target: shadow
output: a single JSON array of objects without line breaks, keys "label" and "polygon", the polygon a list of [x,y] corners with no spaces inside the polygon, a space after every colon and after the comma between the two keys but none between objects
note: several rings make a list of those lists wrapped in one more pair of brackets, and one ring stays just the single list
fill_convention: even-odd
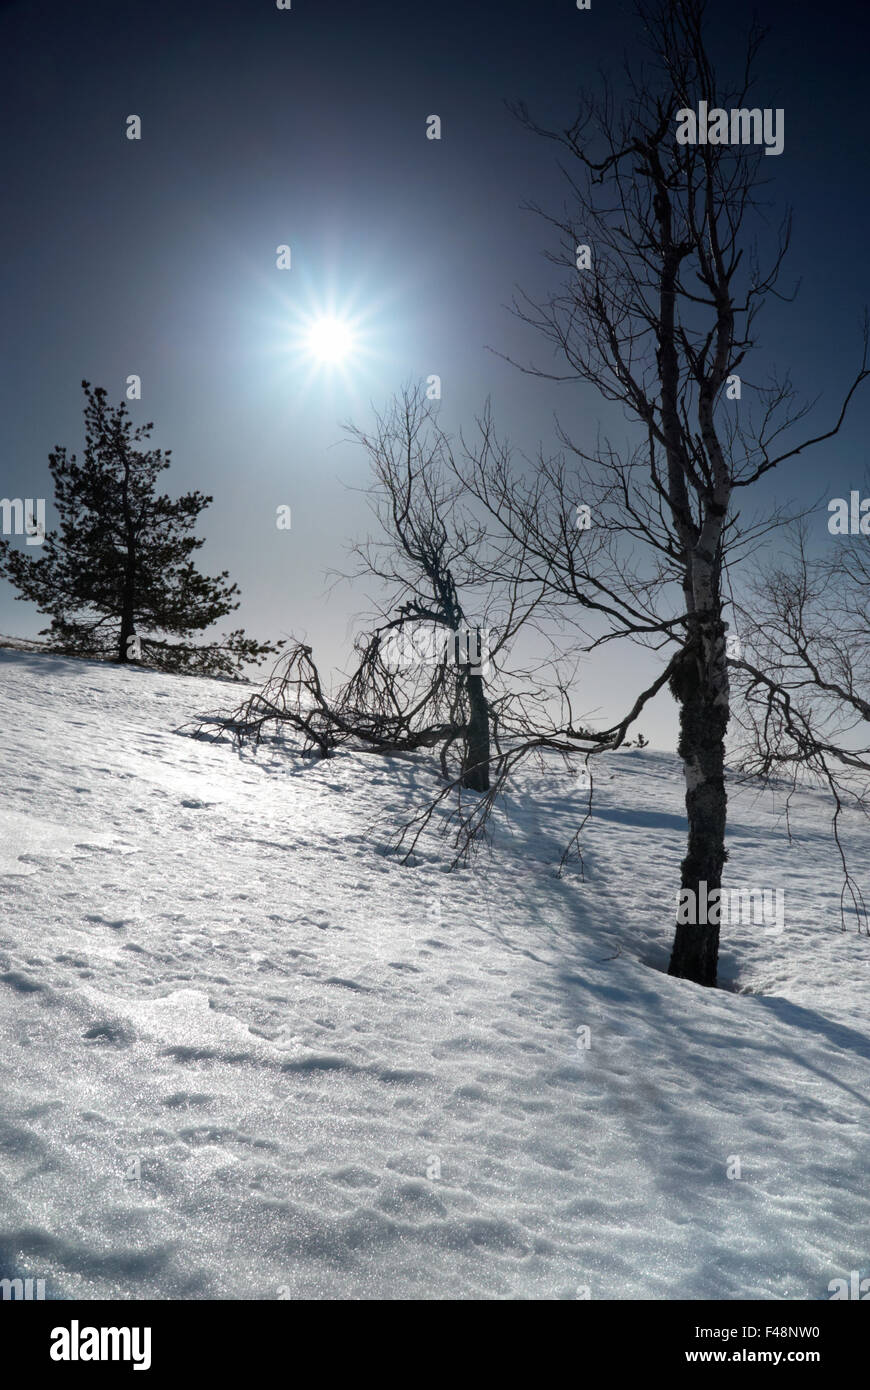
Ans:
[{"label": "shadow", "polygon": [[[9,1249],[0,1243],[0,1298],[0,1303],[10,1301],[59,1301],[57,1296],[51,1293],[47,1280],[21,1268],[16,1264]],[[35,1296],[38,1289],[38,1279],[42,1282],[44,1290],[44,1299],[39,1299]],[[30,1300],[25,1297],[29,1283],[32,1296]],[[16,1281],[21,1281],[23,1287],[20,1291]]]},{"label": "shadow", "polygon": [[37,679],[47,674],[80,675],[89,674],[89,668],[104,669],[106,664],[74,657],[51,653],[29,653],[10,648],[0,647],[0,665],[12,665],[29,672]]}]

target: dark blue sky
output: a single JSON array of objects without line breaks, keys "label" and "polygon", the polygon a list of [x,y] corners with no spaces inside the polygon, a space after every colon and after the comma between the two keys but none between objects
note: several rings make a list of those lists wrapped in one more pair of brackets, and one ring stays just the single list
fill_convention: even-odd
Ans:
[{"label": "dark blue sky", "polygon": [[[0,4],[0,125],[3,131],[3,333],[0,495],[51,497],[46,454],[56,442],[81,447],[81,378],[104,385],[117,401],[131,372],[142,377],[143,399],[130,412],[155,423],[154,443],[174,449],[169,491],[200,487],[216,499],[203,518],[203,568],[229,570],[244,592],[239,619],[257,637],[307,633],[329,662],[340,659],[350,615],[366,607],[363,593],[344,590],[325,600],[324,570],[341,564],[344,542],[367,531],[364,458],[340,439],[342,420],[361,422],[409,377],[442,376],[446,424],[466,423],[490,394],[499,427],[525,449],[553,439],[552,411],[580,438],[591,439],[603,411],[592,391],[527,378],[486,350],[488,344],[522,359],[547,363],[547,347],[505,309],[517,285],[533,291],[551,283],[546,228],[519,205],[528,197],[552,206],[563,198],[552,147],[526,134],[504,108],[505,99],[524,98],[543,121],[567,122],[577,95],[638,50],[638,27],[630,4],[601,0],[579,13],[571,0],[423,4],[298,0],[284,13],[269,0],[149,0],[145,5],[116,0]],[[868,19],[856,5],[776,2],[760,7],[772,33],[760,57],[756,103],[786,109],[785,152],[767,160],[773,223],[783,202],[795,208],[795,232],[783,286],[803,281],[796,305],[774,306],[760,325],[764,355],[830,408],[856,363],[862,307],[869,299],[866,71]],[[863,484],[870,392],[838,439],[765,486],[758,500],[833,496]],[[298,314],[333,308],[357,317],[361,351],[346,373],[318,373],[288,346]],[[753,6],[713,3],[713,45],[724,61],[738,46]],[[589,708],[625,693],[625,650],[590,674]],[[44,621],[0,585],[0,632],[35,633]],[[658,742],[669,736],[673,709],[665,696],[647,729]],[[275,507],[292,506],[293,531],[275,530]],[[292,246],[293,270],[275,270],[275,247]],[[426,141],[425,117],[442,116],[443,139]],[[124,138],[129,113],[142,116],[142,141]]]}]

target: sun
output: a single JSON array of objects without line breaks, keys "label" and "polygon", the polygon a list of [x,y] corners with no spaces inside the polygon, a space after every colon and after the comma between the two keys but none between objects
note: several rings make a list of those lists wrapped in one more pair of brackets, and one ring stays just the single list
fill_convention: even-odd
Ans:
[{"label": "sun", "polygon": [[361,391],[361,384],[370,382],[373,365],[383,357],[377,346],[376,319],[380,311],[377,300],[361,306],[359,289],[339,293],[335,286],[328,285],[315,294],[313,287],[303,286],[303,302],[278,296],[279,309],[273,321],[275,346],[279,349],[282,359],[280,370],[285,381],[292,377],[301,391],[339,392],[345,398]]},{"label": "sun", "polygon": [[309,354],[324,364],[337,364],[342,362],[352,353],[354,346],[354,335],[348,323],[341,319],[333,316],[324,316],[314,320],[307,332],[307,347]]}]

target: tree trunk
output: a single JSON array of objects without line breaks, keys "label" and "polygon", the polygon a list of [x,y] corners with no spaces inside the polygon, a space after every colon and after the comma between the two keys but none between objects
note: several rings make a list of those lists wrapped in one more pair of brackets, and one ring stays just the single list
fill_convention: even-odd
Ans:
[{"label": "tree trunk", "polygon": [[678,750],[684,764],[689,847],[681,866],[681,904],[689,904],[689,912],[679,912],[668,973],[707,986],[716,985],[720,931],[718,907],[707,908],[708,895],[721,887],[722,870],[727,857],[725,839],[727,798],[724,778],[725,736],[730,714],[724,626],[718,611],[694,619],[680,666],[670,685],[680,705],[680,734]]},{"label": "tree trunk", "polygon": [[125,603],[122,614],[117,661],[126,664],[129,660],[129,639],[135,635],[135,625],[132,608],[132,604]]},{"label": "tree trunk", "polygon": [[470,711],[470,716],[466,732],[464,765],[462,784],[465,788],[480,792],[489,791],[490,781],[489,768],[490,746],[489,711],[482,675],[469,670],[466,677]]},{"label": "tree trunk", "polygon": [[122,487],[122,501],[126,550],[119,645],[117,661],[122,664],[130,661],[129,646],[129,639],[135,635],[135,570],[136,566],[135,541],[129,497],[129,483],[130,469],[129,460],[125,458],[124,477]]}]

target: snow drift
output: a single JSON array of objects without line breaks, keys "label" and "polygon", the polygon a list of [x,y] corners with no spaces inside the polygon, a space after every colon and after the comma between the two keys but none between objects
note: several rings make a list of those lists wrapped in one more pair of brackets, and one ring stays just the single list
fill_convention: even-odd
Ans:
[{"label": "snow drift", "polygon": [[[870,941],[839,926],[840,873],[823,798],[806,792],[791,809],[795,841],[789,845],[775,794],[731,785],[728,883],[783,890],[785,929],[780,935],[748,922],[726,928],[719,991],[705,990],[665,975],[684,837],[681,775],[676,759],[644,749],[611,756],[596,777],[595,812],[584,834],[584,874],[556,875],[560,855],[580,816],[585,792],[558,764],[522,778],[489,853],[473,869],[446,874],[444,845],[432,835],[411,868],[386,855],[391,827],[434,783],[428,762],[348,754],[314,765],[265,748],[255,757],[175,732],[200,711],[231,706],[236,687],[24,652],[0,651],[0,705],[6,792],[0,814],[0,1031],[5,1062],[0,1131],[0,1276],[44,1278],[48,1298],[826,1299],[829,1281],[867,1266],[870,1201],[865,1178],[870,1060],[867,995]],[[856,866],[867,864],[868,830],[856,819],[845,830]]]}]

